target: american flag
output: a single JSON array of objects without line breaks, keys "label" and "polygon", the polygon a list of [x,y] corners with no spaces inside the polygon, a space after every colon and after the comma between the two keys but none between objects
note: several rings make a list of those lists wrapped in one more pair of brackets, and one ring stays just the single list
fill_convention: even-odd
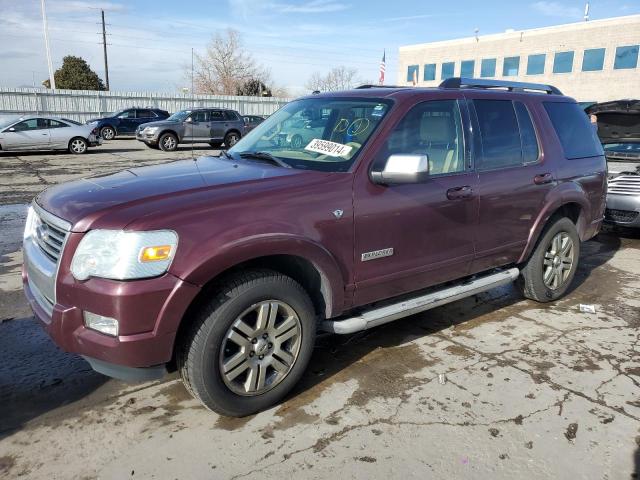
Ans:
[{"label": "american flag", "polygon": [[385,78],[386,62],[386,50],[383,50],[383,56],[380,65],[380,69],[379,84],[383,86]]}]

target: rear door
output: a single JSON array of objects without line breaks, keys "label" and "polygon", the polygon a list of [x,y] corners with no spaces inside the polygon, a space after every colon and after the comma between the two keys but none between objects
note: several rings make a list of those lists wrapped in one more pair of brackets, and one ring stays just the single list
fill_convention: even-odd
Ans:
[{"label": "rear door", "polygon": [[136,109],[136,127],[143,124],[155,121],[157,120],[157,116],[152,110],[148,109]]},{"label": "rear door", "polygon": [[513,101],[498,95],[485,95],[473,92],[466,93],[474,131],[474,152],[479,178],[479,213],[476,243],[476,255],[471,269],[473,273],[518,261],[527,243],[531,229],[544,203],[546,195],[556,184],[556,173],[551,164],[551,159],[546,159],[542,150],[535,125],[540,123],[537,115],[532,115],[532,108],[521,101]]},{"label": "rear door", "polygon": [[211,140],[218,141],[222,141],[226,133],[228,124],[229,122],[225,116],[224,112],[219,110],[213,110],[210,112],[211,118],[211,133],[210,131]]}]

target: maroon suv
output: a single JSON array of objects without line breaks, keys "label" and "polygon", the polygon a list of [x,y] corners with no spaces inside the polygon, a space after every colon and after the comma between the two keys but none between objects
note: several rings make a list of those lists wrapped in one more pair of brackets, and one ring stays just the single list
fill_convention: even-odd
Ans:
[{"label": "maroon suv", "polygon": [[[339,333],[359,331],[516,280],[526,297],[546,303],[565,294],[577,268],[581,243],[599,232],[605,205],[605,157],[589,121],[576,102],[548,85],[457,79],[446,80],[439,88],[361,88],[350,91],[314,95],[291,102],[261,124],[221,157],[205,157],[88,178],[48,188],[33,201],[25,229],[23,282],[30,305],[58,346],[81,355],[98,371],[122,379],[150,379],[177,367],[188,389],[208,407],[223,414],[239,416],[259,411],[282,399],[302,375],[310,359],[317,329]],[[291,128],[306,124],[304,142],[289,143]]]}]

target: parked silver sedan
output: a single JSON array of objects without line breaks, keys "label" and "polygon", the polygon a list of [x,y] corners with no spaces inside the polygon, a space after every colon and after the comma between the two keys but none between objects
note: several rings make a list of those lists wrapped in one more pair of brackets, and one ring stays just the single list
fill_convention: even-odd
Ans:
[{"label": "parked silver sedan", "polygon": [[0,120],[0,151],[48,150],[67,150],[73,154],[81,154],[86,153],[88,148],[100,145],[102,141],[94,127],[80,124],[71,120],[54,117],[36,116],[23,116],[23,117]]}]

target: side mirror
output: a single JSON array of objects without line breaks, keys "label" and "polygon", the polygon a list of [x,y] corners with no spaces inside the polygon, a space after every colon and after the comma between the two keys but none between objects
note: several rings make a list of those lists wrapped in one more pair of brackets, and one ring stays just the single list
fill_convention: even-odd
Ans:
[{"label": "side mirror", "polygon": [[371,176],[374,183],[382,185],[408,184],[425,182],[428,177],[429,173],[429,163],[427,155],[409,154],[395,154],[388,158],[384,167],[381,171],[372,171]]},{"label": "side mirror", "polygon": [[185,119],[185,123],[194,123],[193,118],[191,117],[187,117],[189,118]]},{"label": "side mirror", "polygon": [[15,127],[11,127],[6,130],[8,132],[14,132],[16,131]]}]

